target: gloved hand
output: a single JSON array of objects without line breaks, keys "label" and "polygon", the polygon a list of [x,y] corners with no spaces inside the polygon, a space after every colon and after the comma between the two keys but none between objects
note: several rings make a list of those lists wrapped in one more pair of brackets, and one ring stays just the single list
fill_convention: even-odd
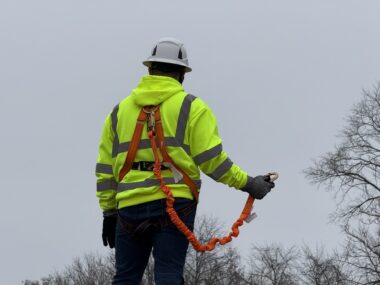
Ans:
[{"label": "gloved hand", "polygon": [[109,246],[110,248],[114,248],[115,244],[115,238],[117,219],[117,214],[113,214],[111,215],[104,216],[103,222],[102,237],[104,246],[110,245]]},{"label": "gloved hand", "polygon": [[275,186],[274,182],[270,182],[270,177],[267,175],[261,175],[253,178],[249,176],[248,177],[247,183],[241,190],[248,193],[256,199],[261,199],[265,197],[267,193],[269,193]]}]

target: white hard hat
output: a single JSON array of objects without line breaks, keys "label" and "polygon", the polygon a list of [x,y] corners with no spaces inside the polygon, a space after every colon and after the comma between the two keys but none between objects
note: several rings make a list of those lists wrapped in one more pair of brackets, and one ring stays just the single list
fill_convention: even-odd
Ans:
[{"label": "white hard hat", "polygon": [[150,67],[152,62],[159,62],[173,64],[177,65],[184,66],[186,72],[190,72],[192,70],[189,65],[187,57],[187,53],[185,48],[182,42],[174,38],[165,37],[167,38],[161,38],[158,42],[153,49],[151,55],[143,63],[145,66]]}]

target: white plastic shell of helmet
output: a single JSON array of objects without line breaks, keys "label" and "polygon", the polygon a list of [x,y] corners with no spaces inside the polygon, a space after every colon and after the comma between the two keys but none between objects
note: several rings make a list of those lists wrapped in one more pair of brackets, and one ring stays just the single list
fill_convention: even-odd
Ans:
[{"label": "white plastic shell of helmet", "polygon": [[189,64],[187,56],[187,52],[185,48],[183,43],[179,40],[174,38],[166,37],[165,38],[161,38],[152,50],[151,54],[143,63],[145,66],[150,67],[152,62],[159,62],[179,65],[185,67],[185,71],[188,72],[193,71]]}]

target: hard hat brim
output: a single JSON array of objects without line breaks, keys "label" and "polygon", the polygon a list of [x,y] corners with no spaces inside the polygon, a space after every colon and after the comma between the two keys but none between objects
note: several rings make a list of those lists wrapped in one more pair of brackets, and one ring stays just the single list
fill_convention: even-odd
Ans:
[{"label": "hard hat brim", "polygon": [[154,59],[148,59],[144,61],[143,62],[144,65],[148,67],[151,67],[151,63],[154,62],[159,62],[172,64],[181,66],[185,67],[185,72],[190,72],[193,70],[190,67],[178,61],[165,58],[159,58],[155,57]]}]

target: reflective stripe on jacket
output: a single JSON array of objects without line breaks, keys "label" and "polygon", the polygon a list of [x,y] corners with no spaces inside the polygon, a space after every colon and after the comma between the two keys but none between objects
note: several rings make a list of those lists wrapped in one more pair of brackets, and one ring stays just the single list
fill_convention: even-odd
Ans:
[{"label": "reflective stripe on jacket", "polygon": [[[118,181],[118,175],[125,161],[129,144],[133,135],[138,115],[143,106],[154,105],[160,105],[161,114],[164,131],[165,143],[169,154],[179,167],[183,169],[194,181],[199,188],[201,184],[199,169],[212,178],[217,181],[238,189],[244,187],[247,181],[247,174],[231,161],[223,150],[221,140],[218,134],[217,123],[212,111],[202,100],[184,92],[181,84],[173,78],[161,76],[149,76],[143,77],[136,89],[115,107],[105,120],[100,143],[96,168],[97,184],[97,196],[100,202],[100,207],[106,212],[116,209],[165,198],[153,173],[149,171],[131,170],[122,181]],[[180,182],[175,183],[170,169],[162,172],[175,197],[192,199],[192,195],[187,185]],[[146,127],[144,129],[135,161],[154,161],[151,145],[147,136]]]}]

